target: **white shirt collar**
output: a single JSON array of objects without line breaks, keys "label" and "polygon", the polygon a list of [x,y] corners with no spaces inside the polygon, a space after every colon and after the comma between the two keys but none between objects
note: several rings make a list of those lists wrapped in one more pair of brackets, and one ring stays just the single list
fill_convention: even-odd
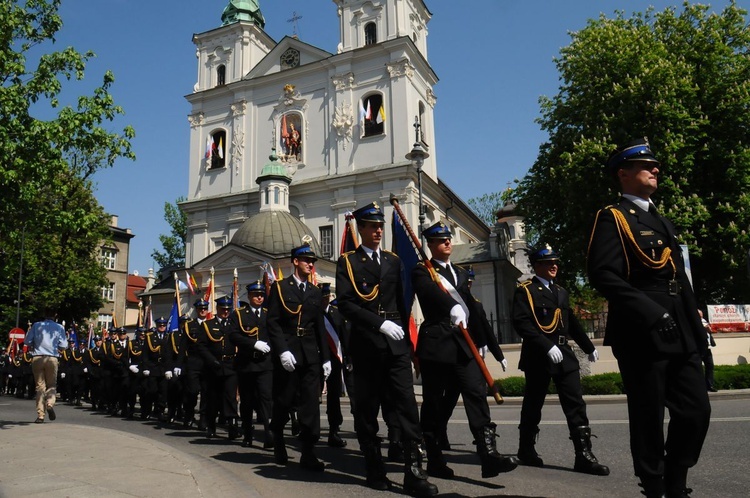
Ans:
[{"label": "white shirt collar", "polygon": [[537,275],[536,278],[540,281],[541,281],[543,285],[549,289],[551,284],[551,281],[549,281]]},{"label": "white shirt collar", "polygon": [[375,250],[369,248],[363,245],[361,245],[362,248],[372,260],[372,256],[373,252],[377,252],[379,260],[382,260],[379,247]]},{"label": "white shirt collar", "polygon": [[631,194],[622,194],[622,197],[627,199],[634,203],[638,207],[647,212],[649,210],[649,206],[653,204],[651,201]]}]

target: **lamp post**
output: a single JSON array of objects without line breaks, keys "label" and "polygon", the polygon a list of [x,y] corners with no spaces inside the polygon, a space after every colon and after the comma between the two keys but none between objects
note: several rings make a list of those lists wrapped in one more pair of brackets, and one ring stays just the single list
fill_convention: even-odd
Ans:
[{"label": "lamp post", "polygon": [[415,132],[415,142],[411,151],[404,157],[414,164],[417,172],[418,186],[419,231],[421,243],[424,245],[424,239],[422,235],[423,227],[425,220],[425,211],[423,203],[422,184],[422,169],[425,159],[431,155],[423,148],[420,136],[421,135],[419,117],[416,115],[414,124]]}]

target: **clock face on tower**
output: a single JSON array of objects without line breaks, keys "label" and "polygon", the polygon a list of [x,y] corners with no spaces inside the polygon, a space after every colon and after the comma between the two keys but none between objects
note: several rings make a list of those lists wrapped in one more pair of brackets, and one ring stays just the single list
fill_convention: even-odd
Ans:
[{"label": "clock face on tower", "polygon": [[300,63],[300,53],[297,49],[289,48],[281,55],[280,60],[281,68],[286,69],[298,67]]}]

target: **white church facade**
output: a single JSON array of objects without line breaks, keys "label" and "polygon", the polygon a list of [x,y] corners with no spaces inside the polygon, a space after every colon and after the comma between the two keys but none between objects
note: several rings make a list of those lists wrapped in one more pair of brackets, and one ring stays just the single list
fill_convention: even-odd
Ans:
[{"label": "white church facade", "polygon": [[[514,266],[509,223],[488,227],[439,178],[434,116],[437,99],[434,89],[438,79],[428,61],[428,24],[432,15],[423,0],[335,0],[340,24],[340,40],[334,54],[291,36],[275,42],[264,32],[265,20],[257,0],[230,0],[221,15],[221,26],[195,35],[197,78],[193,92],[188,96],[190,141],[188,198],[179,205],[187,215],[186,266],[204,287],[213,267],[217,296],[230,292],[235,267],[241,287],[261,277],[261,265],[267,262],[287,276],[290,272],[289,251],[308,235],[319,258],[316,268],[318,282],[333,282],[346,213],[374,201],[383,207],[390,225],[390,195],[395,194],[412,227],[418,230],[421,192],[425,228],[440,219],[451,227],[456,247],[454,262],[472,266],[477,276],[474,291],[485,307],[503,343],[515,340],[509,325],[510,298],[521,271]],[[405,158],[416,144],[429,153],[421,165]],[[387,229],[383,247],[390,250],[391,234]]]}]

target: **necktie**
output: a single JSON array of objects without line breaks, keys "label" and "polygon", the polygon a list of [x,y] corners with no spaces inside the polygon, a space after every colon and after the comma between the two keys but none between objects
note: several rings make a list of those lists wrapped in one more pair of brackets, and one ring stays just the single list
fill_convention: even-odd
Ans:
[{"label": "necktie", "polygon": [[300,291],[304,293],[305,291],[305,285],[304,283],[300,283],[299,286]]},{"label": "necktie", "polygon": [[372,254],[372,260],[379,266],[380,262],[379,264],[378,252],[376,251],[375,251]]},{"label": "necktie", "polygon": [[654,204],[650,203],[649,204],[649,210],[648,208],[649,213],[657,217],[659,217],[659,214]]},{"label": "necktie", "polygon": [[448,281],[455,287],[456,283],[452,268],[451,268],[450,264],[446,264],[446,276]]},{"label": "necktie", "polygon": [[257,309],[256,312],[256,317],[259,318],[260,318],[261,313],[260,309]]}]

